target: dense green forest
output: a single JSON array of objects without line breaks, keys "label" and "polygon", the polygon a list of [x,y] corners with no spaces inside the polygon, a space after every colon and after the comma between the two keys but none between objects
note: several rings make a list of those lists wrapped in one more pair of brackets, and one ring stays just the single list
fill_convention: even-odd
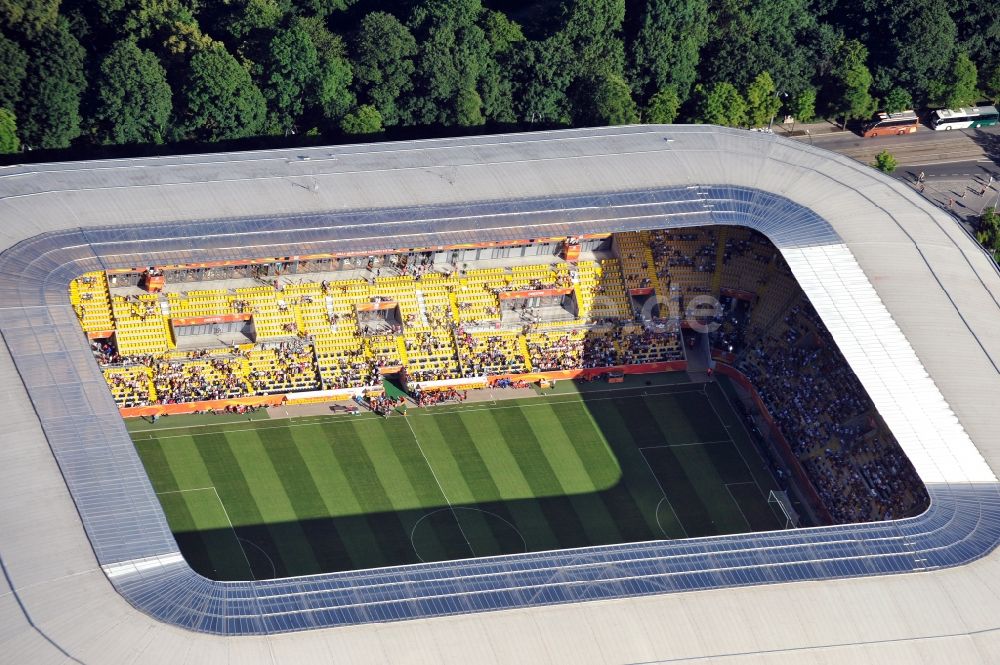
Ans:
[{"label": "dense green forest", "polygon": [[391,3],[348,0],[0,0],[0,151],[185,142],[207,143],[261,137],[316,136],[335,141],[342,136],[407,131],[421,135],[516,128],[686,121],[742,126],[764,126],[776,114],[791,114],[801,122],[819,116],[844,120],[869,117],[877,109],[961,105],[1000,95],[1000,17],[986,2],[913,0],[903,3],[866,0],[522,0],[399,0]]}]

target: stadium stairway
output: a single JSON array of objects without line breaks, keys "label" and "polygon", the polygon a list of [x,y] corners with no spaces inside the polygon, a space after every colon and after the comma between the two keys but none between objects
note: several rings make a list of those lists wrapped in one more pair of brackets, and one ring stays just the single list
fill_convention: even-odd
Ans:
[{"label": "stadium stairway", "polygon": [[726,244],[728,236],[728,230],[725,226],[717,230],[716,267],[711,284],[711,293],[718,297],[720,292],[726,248]]},{"label": "stadium stairway", "polygon": [[522,358],[524,366],[526,371],[532,371],[532,362],[527,342],[527,338],[523,335],[518,335],[518,348]]}]

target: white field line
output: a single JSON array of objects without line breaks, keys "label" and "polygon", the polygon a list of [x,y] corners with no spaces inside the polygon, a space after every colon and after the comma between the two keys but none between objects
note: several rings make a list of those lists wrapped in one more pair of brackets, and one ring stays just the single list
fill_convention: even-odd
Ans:
[{"label": "white field line", "polygon": [[[174,428],[163,428],[163,430],[144,430],[133,433],[136,435],[151,434],[155,436],[134,439],[141,442],[156,440],[165,440],[175,438],[183,438],[251,431],[263,431],[293,427],[311,426],[353,418],[376,417],[368,414],[362,414],[357,416],[323,416],[313,420],[303,421],[294,418],[283,424],[265,427],[251,426],[232,429],[197,432],[182,435],[156,436],[156,431],[167,431],[167,429],[192,429],[200,427],[211,427],[211,425],[182,426]],[[566,404],[613,400],[619,397],[607,397],[589,400],[575,399],[554,401],[546,400],[523,404],[476,408],[465,408],[437,411],[428,410],[414,415],[424,417],[460,413],[498,410],[502,409],[525,408],[556,404]],[[653,396],[683,394],[703,392],[700,390],[646,393],[641,396]],[[270,422],[281,422],[281,418]]]},{"label": "white field line", "polygon": [[466,542],[473,556],[476,557],[475,551],[462,527],[454,506],[448,497],[443,486],[425,453],[420,445],[418,438],[408,418],[404,417],[410,430],[419,451],[424,459],[427,466],[435,480],[443,497],[444,497],[455,520],[459,530]]},{"label": "white field line", "polygon": [[[214,493],[219,504],[222,509],[227,522],[240,549],[248,569],[251,578],[256,581],[252,568],[241,540],[237,534],[227,510],[215,486],[214,485],[205,487],[185,489],[161,492],[156,493],[159,495],[210,490]],[[272,567],[275,565],[271,562]]]}]

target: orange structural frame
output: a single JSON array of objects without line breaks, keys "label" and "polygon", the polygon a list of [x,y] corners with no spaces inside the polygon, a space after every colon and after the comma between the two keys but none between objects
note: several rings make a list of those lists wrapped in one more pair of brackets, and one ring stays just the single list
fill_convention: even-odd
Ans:
[{"label": "orange structural frame", "polygon": [[364,303],[356,305],[357,311],[361,312],[385,310],[394,308],[398,305],[396,301],[388,300],[382,300],[384,301]]},{"label": "orange structural frame", "polygon": [[175,318],[171,319],[171,326],[185,326],[207,324],[233,322],[250,320],[252,314],[226,314],[224,315],[219,315],[199,317]]},{"label": "orange structural frame", "polygon": [[567,295],[573,292],[573,288],[551,288],[547,289],[523,290],[501,292],[499,295],[499,300],[555,296],[562,296]]}]

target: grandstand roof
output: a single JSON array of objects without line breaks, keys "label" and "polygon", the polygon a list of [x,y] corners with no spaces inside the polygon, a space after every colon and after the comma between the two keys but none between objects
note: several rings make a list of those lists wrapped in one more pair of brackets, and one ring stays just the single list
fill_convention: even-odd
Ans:
[{"label": "grandstand roof", "polygon": [[[986,662],[1000,650],[1000,503],[995,472],[1000,466],[993,403],[1000,392],[1000,272],[952,218],[901,183],[845,157],[767,134],[700,126],[639,126],[384,144],[7,167],[0,177],[0,329],[8,350],[0,355],[5,412],[0,461],[0,654],[10,662],[158,663],[255,662],[502,662],[646,663],[728,656],[727,662],[806,663]],[[114,406],[81,338],[66,297],[67,281],[86,269],[260,255],[304,247],[378,248],[545,235],[720,223],[749,225],[767,234],[779,249],[931,492],[932,508],[920,518],[889,524],[803,530],[762,538],[748,536],[594,551],[544,563],[546,604],[534,606],[512,591],[491,606],[515,609],[241,637],[192,632],[249,633],[342,623],[310,605],[330,578],[309,578],[275,593],[245,585],[219,595],[197,581],[183,563]],[[392,613],[367,612],[366,621],[449,613],[405,598]],[[215,624],[205,618],[252,606],[270,618]],[[523,557],[499,567],[510,580],[524,581]],[[419,592],[427,583],[402,570],[398,577]],[[457,579],[467,568],[441,566],[436,573]],[[648,565],[648,585],[633,572],[641,560]],[[625,597],[655,589],[684,592]]]}]

